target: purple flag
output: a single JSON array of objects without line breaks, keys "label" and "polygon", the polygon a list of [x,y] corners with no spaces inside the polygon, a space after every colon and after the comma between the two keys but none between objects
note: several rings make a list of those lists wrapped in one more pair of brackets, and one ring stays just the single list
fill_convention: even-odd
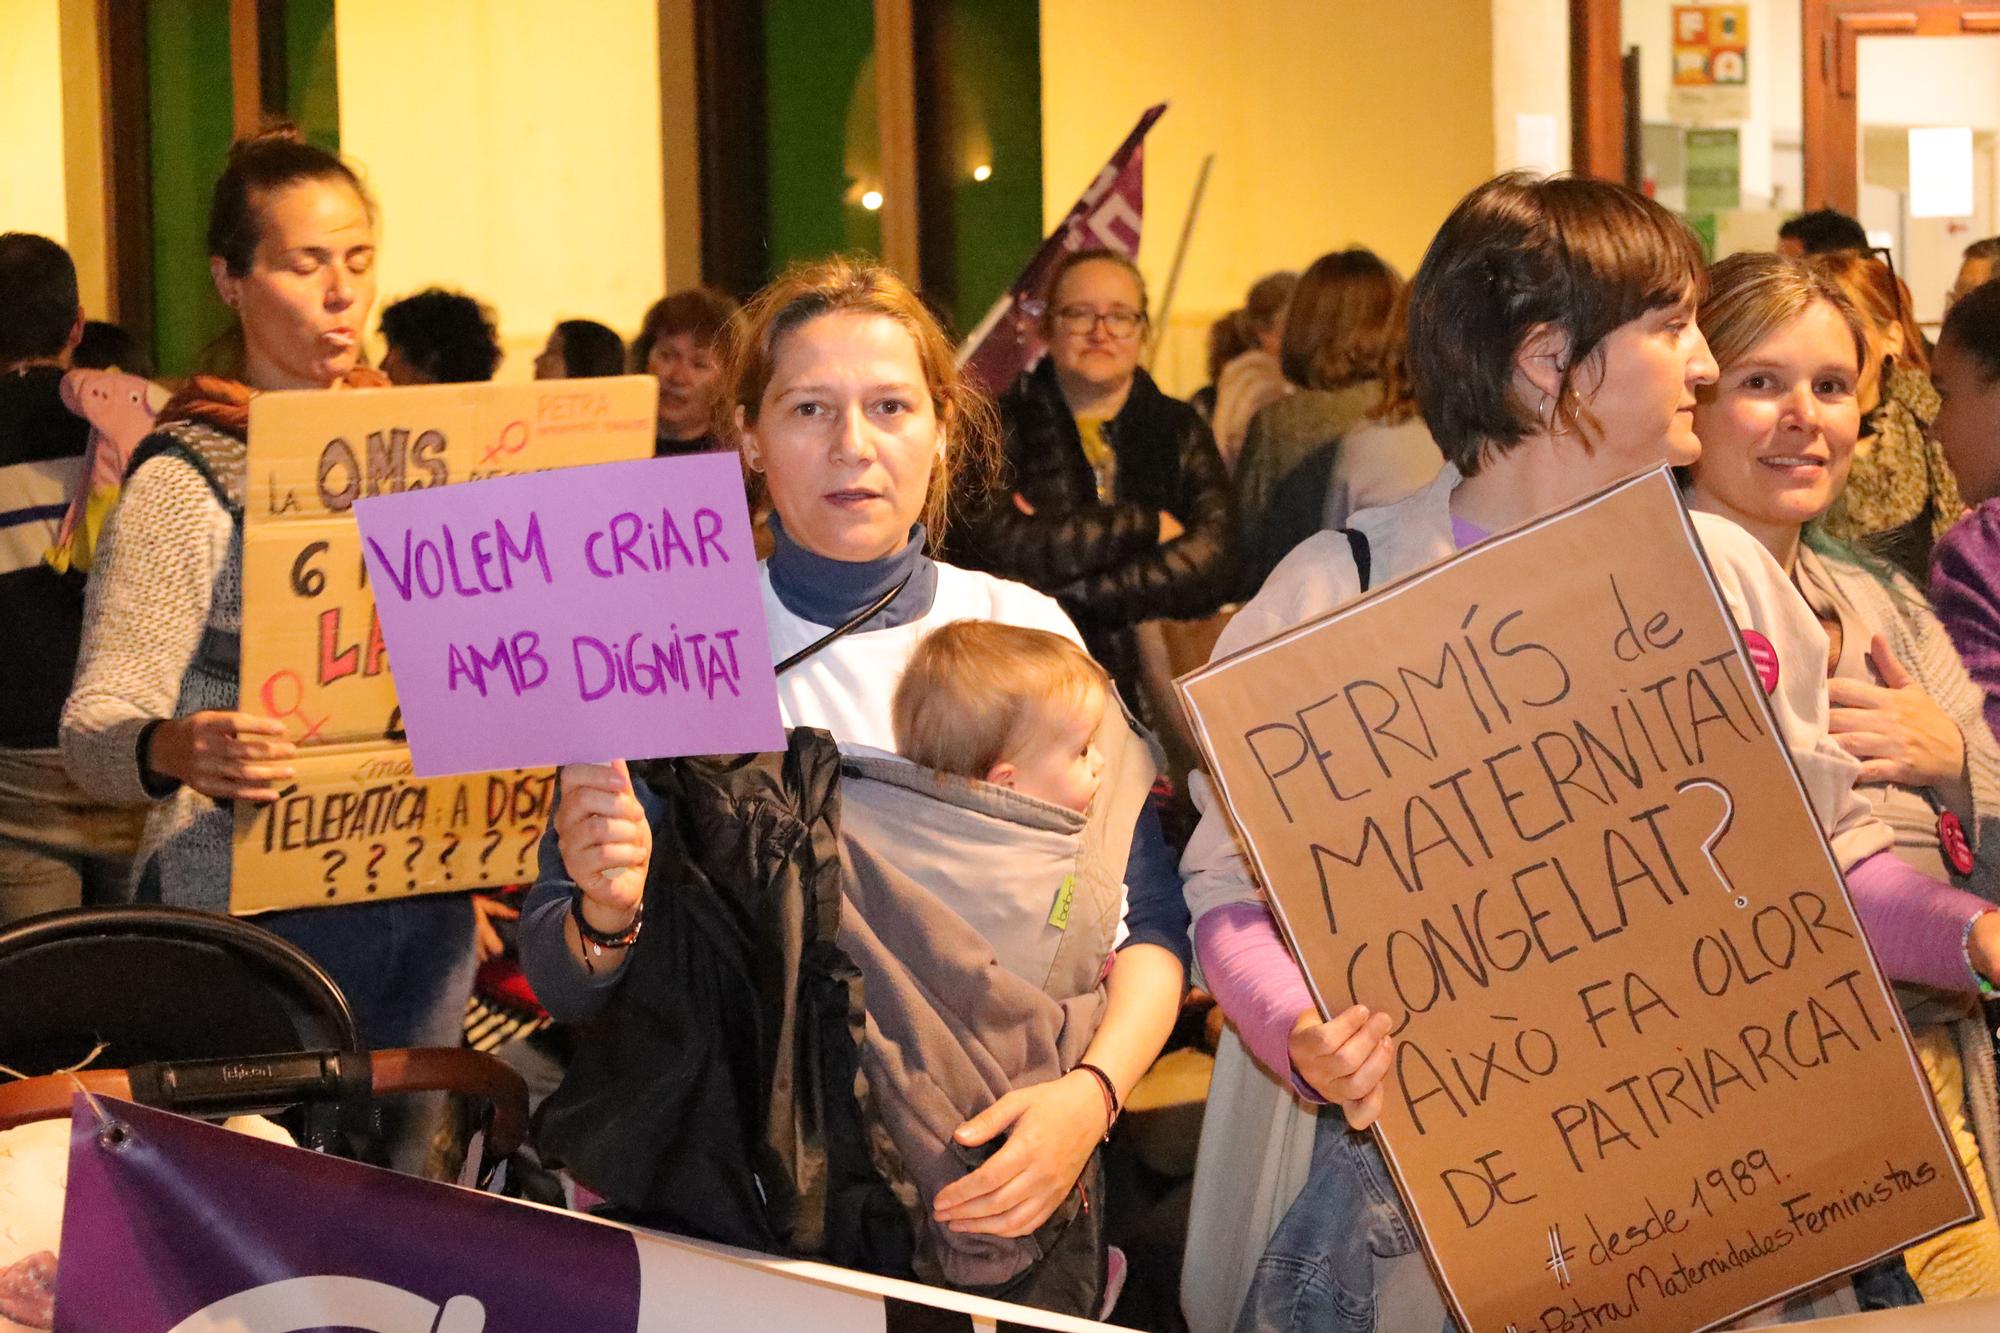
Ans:
[{"label": "purple flag", "polygon": [[1140,246],[1143,205],[1143,138],[1168,107],[1164,102],[1148,109],[1052,234],[1046,238],[1012,286],[1000,297],[961,347],[959,363],[988,393],[996,395],[1005,390],[1021,372],[1036,364],[1045,348],[1038,329],[1045,282],[1062,254],[1086,248],[1109,248],[1135,260]]},{"label": "purple flag", "polygon": [[631,1333],[639,1314],[639,1260],[630,1234],[584,1220],[279,1145],[129,1103],[98,1099],[120,1128],[109,1137],[83,1096],[73,1102],[70,1163],[58,1274],[55,1328],[61,1333],[158,1330],[164,1333],[283,1333],[320,1327],[432,1333]]},{"label": "purple flag", "polygon": [[813,1263],[777,1261],[410,1177],[250,1137],[184,1117],[111,1099],[76,1097],[72,1102],[68,1186],[59,1259],[41,1254],[56,1271],[55,1333],[298,1333],[325,1328],[398,1333],[651,1333],[657,1330],[752,1333],[811,1328],[816,1333],[992,1333],[1013,1327],[1088,1333],[1105,1325]]}]

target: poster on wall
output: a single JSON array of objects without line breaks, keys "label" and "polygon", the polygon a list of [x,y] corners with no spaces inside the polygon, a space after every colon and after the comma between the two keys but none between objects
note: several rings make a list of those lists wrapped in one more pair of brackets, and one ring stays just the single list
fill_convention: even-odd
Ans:
[{"label": "poster on wall", "polygon": [[[1833,860],[1667,471],[1637,477],[1182,679],[1181,687],[1222,797],[1324,1014],[1363,1004],[1396,1020],[1394,1056],[1379,1141],[1447,1296],[1467,1333],[1564,1328],[1707,1329],[1968,1219],[1978,1211]],[[1866,1118],[1827,1115],[1840,1105],[1868,1106]]]},{"label": "poster on wall", "polygon": [[[1734,128],[1688,130],[1684,132],[1685,190],[1684,212],[1691,214],[1711,214],[1736,210],[1741,204],[1741,158],[1740,131]],[[1713,237],[1709,249],[1713,252]]]},{"label": "poster on wall", "polygon": [[1674,4],[1671,13],[1671,45],[1672,75],[1668,91],[1668,116],[1673,121],[1684,124],[1731,124],[1749,119],[1749,5],[1740,3],[1728,4]]},{"label": "poster on wall", "polygon": [[237,804],[230,907],[238,913],[363,901],[394,895],[488,887],[531,880],[553,790],[553,771],[524,769],[429,779],[415,777],[353,505],[362,498],[580,465],[651,457],[658,389],[649,376],[608,379],[260,394],[252,399],[243,536],[243,582],[239,708],[281,720],[300,751],[295,778],[270,805]]}]

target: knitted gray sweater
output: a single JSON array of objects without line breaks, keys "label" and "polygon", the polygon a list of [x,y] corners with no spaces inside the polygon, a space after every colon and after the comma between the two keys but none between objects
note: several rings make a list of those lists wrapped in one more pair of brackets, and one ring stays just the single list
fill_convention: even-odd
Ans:
[{"label": "knitted gray sweater", "polygon": [[[206,630],[235,636],[241,623],[241,529],[199,468],[172,453],[148,459],[132,473],[102,535],[88,591],[78,669],[61,719],[60,742],[65,764],[76,784],[106,801],[153,802],[134,871],[155,857],[163,902],[220,911],[227,910],[233,817],[229,809],[183,785],[161,800],[144,786],[138,752],[139,735],[148,722],[211,709],[235,709],[238,693],[235,675],[201,670],[196,659]],[[176,422],[152,436],[234,462],[233,474],[216,479],[240,498],[244,446],[227,435],[195,422]]]}]

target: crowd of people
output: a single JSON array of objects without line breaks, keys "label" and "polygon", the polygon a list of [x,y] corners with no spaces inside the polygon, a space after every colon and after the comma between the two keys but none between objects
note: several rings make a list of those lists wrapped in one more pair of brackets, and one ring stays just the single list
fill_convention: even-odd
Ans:
[{"label": "crowd of people", "polygon": [[[1191,965],[1224,1019],[1186,1212],[1180,1300],[1124,1305],[1125,1317],[1201,1329],[1442,1328],[1450,1321],[1373,1138],[1392,1070],[1392,1014],[1319,1011],[1205,775],[1160,767],[1184,721],[1148,666],[1161,622],[1207,622],[1216,656],[1257,643],[1646,468],[1671,465],[1730,613],[1772,646],[1780,670],[1769,700],[1982,1207],[1982,1218],[1766,1312],[1776,1319],[2000,1292],[2000,1094],[1986,996],[2000,961],[2000,237],[1970,246],[1935,347],[1914,320],[1910,293],[1852,220],[1822,211],[1787,225],[1778,250],[1706,262],[1691,231],[1652,200],[1605,181],[1513,175],[1474,188],[1445,219],[1413,278],[1356,245],[1261,279],[1210,332],[1210,385],[1184,402],[1147,374],[1148,286],[1129,256],[1078,249],[1054,267],[1040,312],[1046,356],[991,398],[962,375],[946,330],[904,282],[872,261],[833,258],[790,269],[744,304],[702,287],[655,301],[629,346],[604,323],[563,320],[534,362],[540,379],[648,372],[659,381],[656,455],[735,451],[763,532],[762,598],[789,747],[776,755],[570,764],[509,944],[538,1003],[562,1026],[536,1124],[538,1158],[627,1218],[757,1249],[816,1257],[1088,1316],[1109,1313],[1124,1275],[1121,1209],[1139,1206],[1106,1168],[1107,1142],[1165,1046],[1213,1040],[1187,1013]],[[282,132],[240,142],[215,188],[206,248],[215,288],[236,319],[228,342],[172,394],[131,456],[86,568],[48,558],[82,492],[90,424],[64,399],[67,375],[150,372],[134,340],[85,321],[69,256],[45,237],[0,235],[0,613],[17,651],[0,725],[0,926],[77,904],[164,903],[227,912],[235,804],[275,800],[300,758],[281,725],[238,697],[248,405],[258,391],[485,381],[502,359],[493,313],[471,296],[430,288],[381,310],[382,367],[366,364],[380,205],[341,159]],[[491,925],[515,909],[439,894],[258,916],[339,983],[371,1047],[456,1044],[477,961],[504,948]],[[392,1164],[422,1170],[437,1125],[414,1110],[388,1136]]]}]

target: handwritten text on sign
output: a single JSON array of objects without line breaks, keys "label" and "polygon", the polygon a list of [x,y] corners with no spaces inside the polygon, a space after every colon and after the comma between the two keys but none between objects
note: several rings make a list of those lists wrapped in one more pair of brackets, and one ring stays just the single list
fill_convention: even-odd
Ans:
[{"label": "handwritten text on sign", "polygon": [[244,576],[240,707],[281,720],[301,752],[296,779],[274,806],[239,803],[232,861],[232,908],[240,912],[327,905],[397,894],[485,887],[532,879],[551,773],[494,775],[508,790],[497,794],[484,776],[444,784],[415,778],[353,508],[366,497],[457,486],[460,482],[650,456],[657,383],[642,376],[577,382],[265,393],[252,400],[243,553]]},{"label": "handwritten text on sign", "polygon": [[253,855],[265,873],[233,890],[233,904],[238,912],[333,903],[533,881],[538,875],[538,844],[550,811],[555,775],[550,769],[514,770],[429,779],[413,777],[408,750],[399,746],[359,751],[352,747],[305,751],[294,763],[297,776],[277,802],[243,808],[239,855]]},{"label": "handwritten text on sign", "polygon": [[1970,1196],[1842,885],[1664,471],[1643,477],[1186,678],[1182,686],[1225,799],[1326,1013],[1363,1003],[1398,1022],[1381,1141],[1463,1324],[1470,1331],[1707,1327],[1972,1215]]},{"label": "handwritten text on sign", "polygon": [[784,743],[740,464],[726,453],[605,465],[362,501],[356,508],[418,773],[441,774],[517,765],[775,749]]}]

